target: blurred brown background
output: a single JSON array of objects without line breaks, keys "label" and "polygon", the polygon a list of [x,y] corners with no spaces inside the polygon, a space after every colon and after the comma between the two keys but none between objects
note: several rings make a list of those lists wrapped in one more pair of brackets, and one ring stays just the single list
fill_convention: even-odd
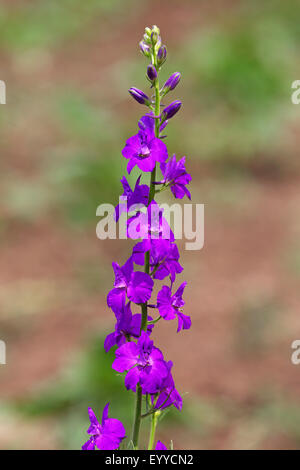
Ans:
[{"label": "blurred brown background", "polygon": [[185,270],[179,280],[188,280],[185,312],[192,316],[192,330],[176,335],[176,324],[161,321],[154,334],[166,357],[173,360],[177,387],[184,395],[183,412],[171,411],[159,427],[158,437],[166,443],[172,439],[176,449],[292,449],[300,447],[300,366],[291,365],[291,341],[300,338],[299,306],[300,256],[299,189],[300,173],[299,156],[300,108],[291,103],[291,83],[300,77],[300,2],[237,0],[210,1],[66,0],[17,0],[0,2],[0,79],[7,83],[7,104],[0,107],[1,158],[0,239],[0,338],[7,344],[7,365],[0,367],[0,449],[80,448],[88,425],[87,406],[92,406],[99,415],[106,401],[111,401],[111,415],[123,420],[129,433],[132,415],[132,396],[110,367],[114,353],[103,353],[103,339],[113,326],[113,316],[106,306],[106,294],[113,282],[111,261],[123,262],[131,249],[128,242],[96,240],[96,207],[103,202],[116,203],[121,189],[119,180],[126,168],[121,153],[125,140],[136,131],[136,123],[143,111],[126,93],[130,85],[146,89],[145,70],[147,63],[137,48],[146,25],[158,24],[168,48],[168,59],[163,72],[164,79],[173,71],[182,71],[182,80],[173,95],[185,103],[168,128],[168,151],[187,156],[187,166],[193,177],[191,188],[193,203],[205,203],[205,247],[199,252],[181,250],[181,260]]}]

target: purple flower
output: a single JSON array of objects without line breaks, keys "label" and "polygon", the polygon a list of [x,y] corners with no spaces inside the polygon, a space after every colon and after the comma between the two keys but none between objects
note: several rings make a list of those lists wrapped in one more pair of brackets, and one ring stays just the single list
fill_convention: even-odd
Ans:
[{"label": "purple flower", "polygon": [[158,440],[156,445],[155,450],[168,450],[166,446],[159,440]]},{"label": "purple flower", "polygon": [[169,372],[162,385],[161,391],[155,404],[155,409],[164,409],[172,405],[174,405],[178,410],[182,410],[182,398],[177,390],[176,390],[174,382],[171,371],[173,365],[172,361],[168,361],[167,365]]},{"label": "purple flower", "polygon": [[95,450],[95,446],[96,447],[101,450],[113,450],[118,449],[122,441],[126,436],[126,432],[122,422],[117,419],[108,418],[108,411],[109,403],[107,403],[103,411],[102,420],[101,425],[98,421],[92,409],[88,408],[89,417],[90,421],[90,426],[86,432],[91,436],[87,442],[82,446],[82,450]]},{"label": "purple flower", "polygon": [[117,316],[119,311],[123,309],[127,294],[128,299],[138,304],[147,302],[151,297],[154,282],[147,273],[141,272],[133,272],[133,261],[131,256],[121,268],[118,263],[112,263],[115,274],[115,279],[114,288],[109,293],[107,297],[107,304],[115,313]]},{"label": "purple flower", "polygon": [[170,186],[172,192],[175,197],[182,199],[186,194],[189,199],[191,199],[191,195],[189,191],[186,187],[187,183],[188,185],[192,179],[190,174],[187,173],[185,167],[185,157],[181,158],[177,163],[176,158],[174,154],[167,163],[163,162],[160,166],[163,176],[163,180],[158,183]]},{"label": "purple flower", "polygon": [[179,72],[175,72],[170,76],[163,86],[163,88],[162,90],[166,93],[171,90],[174,90],[175,88],[178,84],[181,78],[181,74]]},{"label": "purple flower", "polygon": [[132,190],[125,176],[121,180],[122,185],[124,190],[123,194],[120,199],[125,201],[117,205],[115,209],[115,218],[117,222],[122,212],[129,212],[131,207],[137,204],[147,205],[148,201],[149,191],[149,187],[146,185],[139,185],[141,177],[140,175],[136,182],[134,190]]},{"label": "purple flower", "polygon": [[[106,338],[104,342],[104,348],[107,353],[115,344],[119,347],[123,344],[131,337],[138,338],[140,334],[141,320],[141,314],[132,315],[129,301],[124,307],[124,309],[119,311],[116,315],[117,321],[115,327],[115,331],[109,334]],[[147,334],[150,335],[154,326],[155,325],[148,325],[147,330]],[[152,317],[148,316],[148,320],[151,321]]]},{"label": "purple flower", "polygon": [[145,239],[134,246],[132,256],[134,262],[139,265],[144,265],[145,252],[150,251],[150,266],[152,274],[155,279],[163,280],[165,277],[170,276],[172,284],[175,280],[176,275],[184,270],[178,262],[180,255],[176,244],[168,240]]},{"label": "purple flower", "polygon": [[150,64],[149,66],[148,64],[147,71],[147,75],[149,79],[151,82],[155,80],[157,77],[157,72],[155,67],[153,66],[155,65]]},{"label": "purple flower", "polygon": [[125,384],[126,388],[135,391],[138,383],[139,383],[142,389],[143,393],[155,393],[159,392],[163,383],[169,372],[169,370],[162,353],[159,349],[153,346],[153,342],[143,330],[142,333],[137,343],[133,342],[127,342],[115,351],[116,358],[112,365],[113,369],[120,373],[127,372],[125,379]]},{"label": "purple flower", "polygon": [[138,103],[148,105],[150,104],[150,99],[143,91],[138,89],[139,88],[132,87],[128,90],[131,95]]},{"label": "purple flower", "polygon": [[163,211],[155,201],[152,201],[147,208],[147,212],[146,213],[139,211],[134,216],[129,219],[127,223],[128,227],[127,232],[128,237],[132,239],[140,239],[138,238],[147,239],[166,239],[174,241],[174,235],[167,221],[163,216]]},{"label": "purple flower", "polygon": [[149,172],[153,170],[157,162],[164,162],[168,157],[168,153],[166,145],[160,139],[156,137],[147,128],[146,132],[141,130],[135,135],[128,139],[125,146],[122,151],[123,156],[129,160],[127,168],[129,175],[136,164],[142,171]]},{"label": "purple flower", "polygon": [[178,317],[178,327],[177,332],[181,331],[181,329],[189,329],[191,326],[191,320],[189,316],[183,314],[180,309],[184,306],[185,303],[182,298],[183,292],[187,283],[185,282],[180,285],[180,286],[174,295],[172,297],[172,290],[167,286],[163,286],[159,292],[157,298],[157,305],[160,315],[166,320],[171,320]]},{"label": "purple flower", "polygon": [[166,107],[162,112],[161,120],[164,121],[173,117],[179,110],[182,104],[181,101],[177,100],[176,100]]}]

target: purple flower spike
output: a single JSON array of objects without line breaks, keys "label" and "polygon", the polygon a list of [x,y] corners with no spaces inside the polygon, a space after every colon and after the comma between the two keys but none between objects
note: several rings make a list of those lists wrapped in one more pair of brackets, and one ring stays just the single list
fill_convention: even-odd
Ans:
[{"label": "purple flower spike", "polygon": [[172,297],[171,289],[167,286],[163,286],[159,292],[157,298],[157,304],[160,315],[166,320],[171,320],[176,318],[177,315],[178,319],[178,327],[177,332],[181,331],[181,329],[189,329],[191,326],[191,320],[189,316],[183,314],[180,309],[184,306],[185,303],[182,298],[183,292],[185,288],[187,283],[185,282],[180,285],[180,286],[176,292]]},{"label": "purple flower spike", "polygon": [[150,101],[151,102],[149,98],[143,91],[138,89],[139,88],[132,87],[128,90],[131,95],[138,103],[146,105],[150,105]]},{"label": "purple flower spike", "polygon": [[116,358],[112,365],[113,369],[120,373],[127,372],[125,379],[125,384],[126,388],[135,391],[138,383],[139,383],[142,389],[143,393],[147,393],[154,394],[160,391],[163,383],[169,372],[168,366],[164,360],[162,352],[157,348],[153,346],[153,342],[143,330],[142,333],[137,343],[133,342],[128,342],[116,350]]},{"label": "purple flower spike", "polygon": [[155,450],[168,450],[166,446],[159,440],[158,440],[156,445]]},{"label": "purple flower spike", "polygon": [[170,186],[172,192],[175,197],[181,199],[186,195],[191,200],[191,195],[189,191],[186,187],[187,183],[188,185],[192,179],[190,174],[187,173],[185,167],[185,157],[181,158],[177,163],[176,156],[174,155],[167,163],[163,162],[160,166],[164,179],[157,184],[162,184]]},{"label": "purple flower spike", "polygon": [[118,449],[122,441],[126,436],[126,432],[122,422],[117,419],[108,418],[108,411],[109,403],[107,403],[103,411],[102,420],[101,425],[98,421],[92,409],[90,407],[88,410],[90,422],[90,426],[86,432],[91,436],[87,442],[82,446],[82,450],[95,450],[95,446],[96,447],[101,450],[113,450]]},{"label": "purple flower spike", "polygon": [[127,167],[127,170],[129,174],[136,165],[143,171],[148,172],[153,170],[157,162],[164,162],[168,157],[168,153],[166,145],[160,139],[155,137],[149,127],[145,131],[141,130],[135,135],[128,139],[125,146],[122,151],[123,156],[129,160]]},{"label": "purple flower spike", "polygon": [[149,66],[148,64],[147,71],[147,75],[150,81],[154,81],[157,77],[157,72],[155,67],[151,64]]},{"label": "purple flower spike", "polygon": [[173,117],[179,110],[182,104],[181,101],[177,100],[168,105],[162,112],[162,115],[161,120],[164,121]]},{"label": "purple flower spike", "polygon": [[170,76],[163,86],[163,91],[166,93],[171,90],[174,90],[175,88],[178,84],[181,78],[181,74],[179,72],[175,72]]}]

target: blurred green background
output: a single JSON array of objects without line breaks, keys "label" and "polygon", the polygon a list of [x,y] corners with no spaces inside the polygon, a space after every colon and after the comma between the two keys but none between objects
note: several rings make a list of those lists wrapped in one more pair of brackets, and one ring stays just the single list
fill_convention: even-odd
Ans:
[{"label": "blurred green background", "polygon": [[[0,338],[7,343],[7,366],[0,366],[0,449],[77,449],[83,444],[88,423],[87,407],[91,405],[99,416],[105,403],[111,401],[111,416],[122,419],[129,435],[133,411],[132,394],[124,389],[123,380],[110,369],[114,353],[104,354],[103,337],[113,329],[113,316],[106,306],[106,293],[113,283],[112,260],[123,262],[129,251],[128,241],[101,241],[96,239],[96,207],[103,202],[116,203],[121,187],[119,180],[127,169],[121,153],[125,140],[136,131],[136,123],[144,109],[131,100],[126,90],[133,85],[146,90],[145,70],[147,63],[137,48],[146,25],[158,24],[168,48],[168,59],[162,73],[163,79],[176,70],[182,72],[182,80],[173,95],[184,102],[181,111],[168,126],[168,151],[187,156],[187,167],[193,177],[191,188],[193,203],[205,203],[205,248],[199,252],[185,251],[181,242],[183,279],[188,281],[185,312],[192,317],[193,329],[176,335],[176,324],[168,322],[158,326],[154,339],[173,362],[177,387],[184,396],[183,412],[170,411],[159,426],[158,437],[167,444],[173,439],[175,449],[292,449],[300,447],[300,369],[290,363],[292,341],[300,336],[299,306],[300,258],[299,190],[300,174],[299,151],[300,109],[291,103],[291,83],[300,78],[300,3],[296,0],[157,1],[117,0],[5,0],[0,4],[0,79],[6,82],[8,103],[0,108],[1,183],[0,188]],[[142,437],[145,442],[148,423],[144,424]]]}]

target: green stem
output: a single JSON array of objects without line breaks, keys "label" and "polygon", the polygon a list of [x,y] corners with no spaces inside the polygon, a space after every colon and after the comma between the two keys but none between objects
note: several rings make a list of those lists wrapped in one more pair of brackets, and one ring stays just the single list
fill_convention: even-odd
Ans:
[{"label": "green stem", "polygon": [[[140,386],[138,385],[136,396],[136,402],[134,420],[132,436],[133,445],[135,450],[138,449],[139,435],[141,421],[142,399],[142,392]],[[159,118],[160,112],[160,98],[159,81],[157,77],[154,84],[155,92],[155,136],[159,138],[160,130],[160,122]],[[155,187],[154,183],[156,178],[156,165],[151,173],[149,194],[148,201],[148,206],[154,200],[155,196]],[[142,316],[140,334],[147,329],[148,312],[147,311],[147,302],[141,305],[141,312]],[[145,273],[150,274],[150,253],[146,251],[145,256]],[[153,431],[151,427],[151,435],[154,433],[152,437],[154,442],[154,439],[156,423]],[[156,54],[154,54],[153,61],[156,67]],[[150,437],[149,446],[151,440],[151,436]]]},{"label": "green stem", "polygon": [[138,450],[138,444],[140,428],[141,421],[142,401],[142,391],[140,386],[138,383],[137,388],[136,397],[136,401],[134,417],[134,422],[132,434],[132,439],[134,450]]},{"label": "green stem", "polygon": [[157,413],[153,413],[152,417],[151,418],[151,426],[150,435],[149,439],[148,450],[152,450],[153,448],[155,437],[156,428],[157,422]]}]

